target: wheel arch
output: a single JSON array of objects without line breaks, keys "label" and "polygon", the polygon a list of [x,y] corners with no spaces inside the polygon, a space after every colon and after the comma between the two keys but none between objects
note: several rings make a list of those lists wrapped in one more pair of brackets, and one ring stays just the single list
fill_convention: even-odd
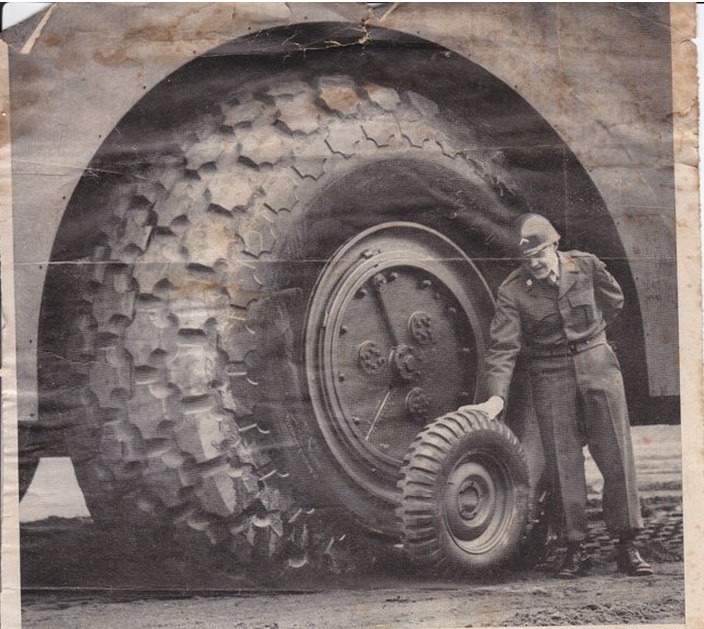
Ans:
[{"label": "wheel arch", "polygon": [[[504,191],[521,197],[512,210],[502,214],[504,235],[513,218],[529,207],[546,215],[557,227],[567,248],[586,248],[606,261],[626,292],[627,310],[614,332],[621,342],[627,386],[635,395],[647,388],[647,363],[638,289],[615,223],[595,183],[556,131],[519,93],[483,68],[449,49],[408,34],[377,27],[369,29],[369,44],[359,44],[360,30],[355,24],[310,23],[271,29],[227,43],[190,62],[156,85],[124,116],[96,153],[69,201],[54,242],[51,261],[70,263],[50,265],[45,279],[39,325],[39,391],[56,387],[55,359],[66,340],[59,323],[76,314],[66,311],[81,307],[64,299],[67,290],[79,280],[84,265],[70,264],[86,260],[95,244],[99,244],[102,227],[109,218],[109,203],[100,196],[106,182],[165,148],[160,142],[160,132],[184,117],[207,116],[212,102],[229,89],[228,79],[255,81],[273,73],[288,78],[330,71],[392,86],[397,85],[431,97],[446,114],[449,125],[471,119],[477,136],[461,138],[470,147],[479,142],[483,159],[492,161],[511,173],[514,189]],[[569,180],[569,202],[565,208],[565,180]],[[503,253],[500,257],[504,270],[512,264]],[[340,46],[326,44],[332,32]],[[56,403],[51,400],[44,410],[52,413]],[[194,80],[199,80],[202,90],[192,90]],[[496,185],[487,178],[483,185]],[[492,285],[501,280],[499,272]],[[457,84],[468,86],[458,91]]]}]

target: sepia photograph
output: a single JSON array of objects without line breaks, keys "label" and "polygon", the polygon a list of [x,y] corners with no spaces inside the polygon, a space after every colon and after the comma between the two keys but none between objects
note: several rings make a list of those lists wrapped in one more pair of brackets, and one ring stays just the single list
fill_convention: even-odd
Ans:
[{"label": "sepia photograph", "polygon": [[409,628],[587,626],[704,627],[701,519],[704,515],[701,278],[695,5],[687,3],[436,3],[432,2],[72,3],[53,3],[0,33],[2,316],[2,627],[72,628]]}]

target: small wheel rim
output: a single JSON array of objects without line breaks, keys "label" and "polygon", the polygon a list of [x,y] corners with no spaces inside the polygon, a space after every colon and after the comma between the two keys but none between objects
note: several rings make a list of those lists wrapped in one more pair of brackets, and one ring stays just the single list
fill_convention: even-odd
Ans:
[{"label": "small wheel rim", "polygon": [[326,265],[313,292],[307,319],[305,365],[315,415],[330,450],[349,476],[369,493],[394,502],[395,486],[405,452],[421,429],[433,419],[474,398],[479,381],[487,327],[477,308],[493,307],[488,287],[472,262],[453,242],[435,230],[412,223],[386,223],[366,230],[345,244]]},{"label": "small wheel rim", "polygon": [[510,529],[515,508],[515,485],[509,472],[501,461],[488,451],[467,452],[453,467],[447,476],[441,501],[447,531],[452,540],[466,553],[473,555],[483,555],[498,545],[505,543],[507,533]]}]

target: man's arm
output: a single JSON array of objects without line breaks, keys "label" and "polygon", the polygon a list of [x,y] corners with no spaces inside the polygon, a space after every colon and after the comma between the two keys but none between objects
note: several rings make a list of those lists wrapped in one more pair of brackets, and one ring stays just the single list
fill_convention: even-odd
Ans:
[{"label": "man's arm", "polygon": [[622,309],[624,304],[624,296],[619,284],[607,269],[605,264],[597,258],[593,257],[593,277],[594,293],[596,301],[602,312],[605,320],[607,324],[611,323],[618,315]]},{"label": "man's arm", "polygon": [[510,286],[502,285],[499,289],[497,296],[497,309],[490,328],[490,334],[491,344],[485,360],[486,370],[486,390],[489,397],[499,396],[505,403],[508,399],[510,386],[517,358],[521,349],[522,341],[520,312]]}]

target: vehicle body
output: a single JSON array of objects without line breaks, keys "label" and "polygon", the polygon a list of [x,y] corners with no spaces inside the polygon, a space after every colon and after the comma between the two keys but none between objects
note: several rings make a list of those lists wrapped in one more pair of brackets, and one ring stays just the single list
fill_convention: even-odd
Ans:
[{"label": "vehicle body", "polygon": [[[346,509],[371,530],[398,535],[394,514],[400,460],[424,422],[482,396],[481,360],[492,310],[492,293],[517,262],[510,256],[512,220],[526,210],[548,216],[562,235],[562,248],[590,251],[606,262],[627,297],[624,313],[608,332],[623,366],[632,423],[679,422],[679,384],[675,193],[669,6],[525,5],[418,5],[292,4],[102,6],[88,11],[57,4],[28,54],[10,48],[13,160],[14,253],[20,422],[37,421],[33,434],[64,435],[89,507],[97,520],[174,523],[182,536],[196,533],[248,560],[256,554],[285,555],[291,565],[306,561],[299,517],[311,505]],[[525,391],[515,391],[509,422],[523,439],[531,416]],[[395,413],[409,420],[371,437],[392,390],[401,392]],[[408,322],[409,341],[401,340],[395,314]],[[423,359],[432,369],[420,376]]]}]

